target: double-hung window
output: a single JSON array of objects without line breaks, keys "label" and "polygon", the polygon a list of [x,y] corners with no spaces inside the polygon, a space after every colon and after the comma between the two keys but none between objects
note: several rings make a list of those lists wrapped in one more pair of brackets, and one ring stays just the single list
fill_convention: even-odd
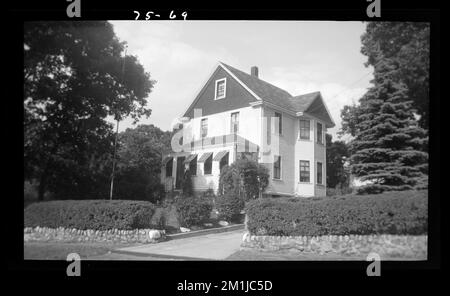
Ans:
[{"label": "double-hung window", "polygon": [[321,185],[323,184],[322,175],[322,164],[321,162],[317,162],[317,184]]},{"label": "double-hung window", "polygon": [[276,179],[281,179],[281,156],[277,155],[274,156],[273,174],[273,178]]},{"label": "double-hung window", "polygon": [[282,114],[277,112],[275,112],[275,124],[278,124],[278,134],[281,135],[282,135]]},{"label": "double-hung window", "polygon": [[309,140],[310,138],[310,120],[305,119],[301,119],[300,122],[300,139],[305,140]]},{"label": "double-hung window", "polygon": [[321,123],[317,123],[317,143],[322,144],[323,144],[323,127]]},{"label": "double-hung window", "polygon": [[300,182],[310,182],[310,162],[305,160],[300,160],[299,164],[300,170]]},{"label": "double-hung window", "polygon": [[234,134],[235,134],[239,132],[239,112],[233,112],[235,113],[231,113],[231,133]]},{"label": "double-hung window", "polygon": [[226,94],[226,78],[224,78],[222,79],[216,80],[215,85],[215,100],[225,98]]},{"label": "double-hung window", "polygon": [[205,118],[201,120],[201,137],[203,138],[207,136],[208,132],[208,120],[209,119]]}]

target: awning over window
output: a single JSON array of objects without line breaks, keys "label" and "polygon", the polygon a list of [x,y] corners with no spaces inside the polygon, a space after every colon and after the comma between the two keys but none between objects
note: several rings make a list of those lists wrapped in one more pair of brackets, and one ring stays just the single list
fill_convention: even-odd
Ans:
[{"label": "awning over window", "polygon": [[198,162],[204,162],[214,153],[210,152],[209,152],[202,154],[203,155],[199,158],[201,159],[198,159]]},{"label": "awning over window", "polygon": [[168,164],[166,163],[168,162],[174,158],[170,156],[167,156],[163,159],[162,164],[164,165]]},{"label": "awning over window", "polygon": [[197,154],[191,154],[185,159],[184,164],[185,164],[189,163],[197,157]]},{"label": "awning over window", "polygon": [[225,151],[221,151],[216,154],[213,159],[215,161],[220,161],[228,152],[226,149]]}]

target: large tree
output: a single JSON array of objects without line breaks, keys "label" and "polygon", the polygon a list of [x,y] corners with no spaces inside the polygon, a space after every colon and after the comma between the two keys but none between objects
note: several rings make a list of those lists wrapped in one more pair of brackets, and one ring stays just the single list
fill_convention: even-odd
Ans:
[{"label": "large tree", "polygon": [[349,156],[349,153],[347,145],[344,141],[332,141],[332,137],[330,134],[326,134],[326,148],[327,180],[327,187],[332,188],[341,187],[339,188],[348,187],[349,175],[345,168],[344,164]]},{"label": "large tree", "polygon": [[168,131],[163,131],[153,125],[140,125],[135,128],[129,128],[119,134],[119,143],[117,169],[117,174],[114,188],[114,194],[115,198],[124,199],[147,200],[152,202],[156,202],[161,198],[162,190],[160,175],[162,155],[164,151],[167,151],[170,146],[172,133]]},{"label": "large tree", "polygon": [[423,128],[428,129],[429,123],[429,87],[430,41],[430,27],[429,23],[414,22],[368,22],[365,33],[361,37],[362,45],[361,52],[369,58],[365,66],[374,66],[378,61],[378,55],[381,53],[385,58],[389,59],[396,65],[397,69],[395,76],[391,77],[394,81],[404,84],[407,97],[412,101],[412,106],[420,117],[419,124]]},{"label": "large tree", "polygon": [[388,190],[401,190],[426,188],[428,181],[428,155],[427,151],[428,139],[426,130],[419,127],[414,116],[413,102],[410,98],[407,86],[403,83],[398,81],[397,77],[401,71],[400,66],[395,60],[386,57],[379,51],[375,61],[375,67],[373,85],[360,100],[360,104],[347,109],[353,112],[343,112],[344,125],[343,130],[355,136],[350,144],[351,160],[351,172],[363,181],[370,181],[370,185],[363,187],[360,192],[380,192]]},{"label": "large tree", "polygon": [[41,201],[47,190],[63,194],[68,193],[87,194],[86,189],[99,187],[95,182],[105,183],[104,173],[110,170],[110,155],[112,151],[113,135],[113,126],[105,120],[109,115],[118,120],[131,115],[135,120],[142,116],[149,116],[151,111],[146,105],[146,99],[154,84],[135,56],[124,56],[124,43],[119,41],[114,32],[111,24],[105,21],[67,22],[28,22],[24,24],[24,168],[25,178],[37,180],[39,184],[38,197]]}]

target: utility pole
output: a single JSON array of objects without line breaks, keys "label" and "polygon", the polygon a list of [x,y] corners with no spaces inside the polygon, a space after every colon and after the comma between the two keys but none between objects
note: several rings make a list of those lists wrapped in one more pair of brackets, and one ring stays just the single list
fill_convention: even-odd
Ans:
[{"label": "utility pole", "polygon": [[[116,131],[114,145],[113,164],[111,179],[110,190],[110,200],[112,200],[113,196],[114,180],[115,174],[116,156],[117,144],[118,136],[119,124],[119,120],[117,116],[117,118]],[[125,45],[125,53],[123,61],[122,70],[122,84],[124,79],[125,62],[127,51],[127,45]]]}]

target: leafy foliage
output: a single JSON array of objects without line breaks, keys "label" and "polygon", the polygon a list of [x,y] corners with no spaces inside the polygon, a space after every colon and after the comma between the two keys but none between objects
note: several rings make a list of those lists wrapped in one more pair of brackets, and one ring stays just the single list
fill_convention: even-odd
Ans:
[{"label": "leafy foliage", "polygon": [[393,81],[404,84],[406,89],[406,95],[411,101],[413,107],[421,117],[419,123],[422,128],[428,129],[429,123],[429,86],[430,52],[430,27],[429,23],[412,22],[368,22],[366,31],[361,38],[362,46],[361,52],[368,57],[367,65],[375,66],[379,61],[379,54],[392,61],[398,69]]},{"label": "leafy foliage", "polygon": [[346,160],[350,155],[348,148],[346,143],[342,141],[332,141],[332,137],[330,134],[326,134],[326,153],[327,175],[327,188],[345,188],[349,186],[349,173],[344,166]]},{"label": "leafy foliage", "polygon": [[54,201],[34,203],[28,206],[24,211],[24,227],[45,227],[56,228],[60,227],[84,230],[99,230],[120,229],[127,230],[141,228],[152,228],[157,225],[151,223],[153,215],[155,211],[155,206],[149,202],[116,200],[111,201],[101,200],[66,200],[62,201]]},{"label": "leafy foliage", "polygon": [[428,214],[427,210],[428,196],[428,191],[405,191],[403,192],[387,192],[377,195],[350,195],[333,198],[317,198],[301,199],[295,198],[261,199],[250,202],[247,206],[246,212],[248,216],[247,226],[250,232],[255,235],[298,236],[343,235],[355,234],[359,235],[378,234],[398,234],[403,235],[407,234],[416,235],[427,233],[428,223]]},{"label": "leafy foliage", "polygon": [[231,193],[233,192],[228,192],[223,195],[219,196],[216,201],[216,206],[219,213],[219,217],[224,220],[233,222],[236,221],[239,216],[245,205],[244,201],[238,195]]},{"label": "leafy foliage", "polygon": [[193,194],[193,192],[192,177],[189,169],[186,169],[184,173],[182,183],[182,191],[183,195],[188,196],[192,196]]},{"label": "leafy foliage", "polygon": [[165,193],[164,187],[160,182],[160,169],[163,150],[170,146],[171,133],[163,131],[153,125],[139,125],[134,129],[129,128],[125,131],[119,134],[119,138],[117,158],[117,172],[115,180],[115,196],[121,199],[146,200],[155,203],[159,201],[163,198]]},{"label": "leafy foliage", "polygon": [[220,175],[219,184],[219,195],[228,193],[240,196],[245,201],[258,198],[260,193],[264,192],[264,191],[268,185],[269,176],[268,169],[264,166],[252,160],[244,159],[239,159],[229,166],[223,167]]},{"label": "leafy foliage", "polygon": [[178,219],[180,224],[184,227],[190,227],[196,225],[198,225],[209,218],[212,210],[212,202],[203,198],[199,197],[191,196],[178,196],[175,200],[175,205],[178,215]]},{"label": "leafy foliage", "polygon": [[[135,56],[122,57],[124,46],[115,35],[111,24],[103,21],[68,22],[25,22],[24,28],[24,171],[26,180],[36,179],[39,184],[39,199],[42,200],[45,192],[49,190],[54,193],[56,198],[67,198],[67,194],[71,193],[79,198],[102,198],[108,193],[113,141],[113,132],[112,125],[104,120],[108,115],[120,119],[130,115],[135,120],[142,116],[149,116],[151,111],[146,107],[147,97],[155,83],[146,72]],[[126,74],[122,76],[122,68]]]}]

